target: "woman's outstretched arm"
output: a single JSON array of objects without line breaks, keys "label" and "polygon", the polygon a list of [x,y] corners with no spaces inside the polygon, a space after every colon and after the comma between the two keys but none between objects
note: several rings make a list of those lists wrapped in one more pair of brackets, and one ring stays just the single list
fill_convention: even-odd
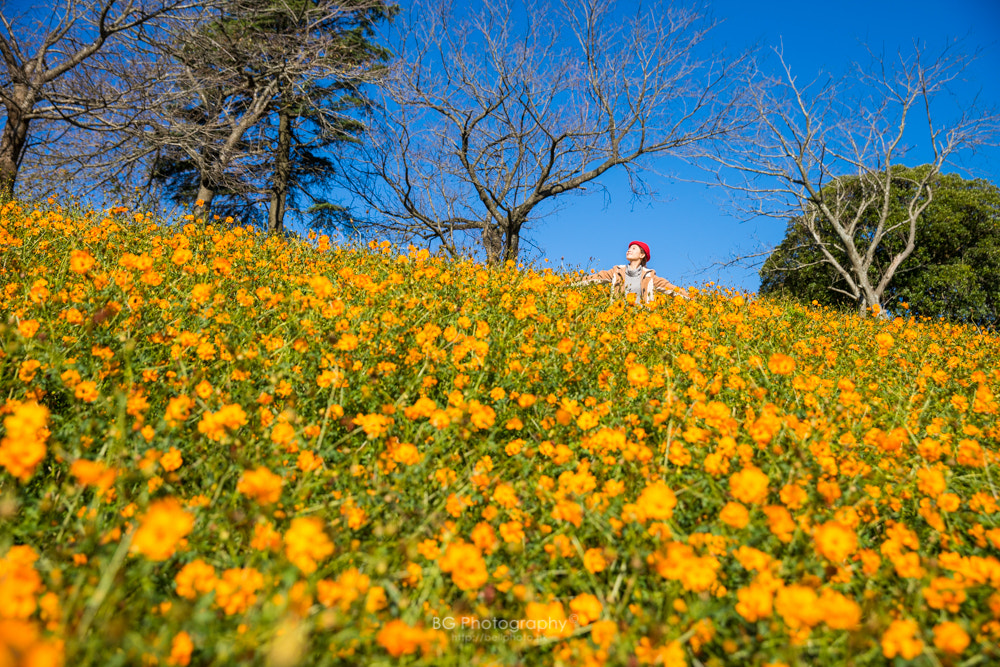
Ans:
[{"label": "woman's outstretched arm", "polygon": [[681,296],[682,298],[690,300],[691,296],[686,290],[671,283],[664,278],[654,275],[652,279],[654,288],[659,291],[675,296]]},{"label": "woman's outstretched arm", "polygon": [[612,270],[602,270],[588,276],[571,284],[573,286],[578,286],[597,283],[608,283],[612,282],[615,274]]}]

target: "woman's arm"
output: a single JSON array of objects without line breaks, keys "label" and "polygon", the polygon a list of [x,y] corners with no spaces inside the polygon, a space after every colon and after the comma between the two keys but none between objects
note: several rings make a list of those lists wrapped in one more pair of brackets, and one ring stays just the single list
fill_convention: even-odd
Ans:
[{"label": "woman's arm", "polygon": [[597,283],[608,283],[612,282],[615,274],[613,270],[602,270],[588,276],[571,284],[571,286],[579,286]]},{"label": "woman's arm", "polygon": [[685,299],[690,299],[691,297],[689,293],[684,289],[673,284],[664,278],[654,275],[652,278],[653,285],[656,290],[675,296],[680,296]]}]

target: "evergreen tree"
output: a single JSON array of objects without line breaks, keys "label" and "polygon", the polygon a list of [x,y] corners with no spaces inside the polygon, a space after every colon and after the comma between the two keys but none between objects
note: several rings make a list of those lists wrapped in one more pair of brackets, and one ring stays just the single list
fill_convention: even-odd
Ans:
[{"label": "evergreen tree", "polygon": [[[1000,320],[1000,188],[986,181],[965,179],[955,174],[940,174],[932,182],[933,197],[919,218],[914,251],[900,266],[884,294],[885,307],[893,309],[904,301],[914,314],[996,326]],[[814,239],[798,217],[790,223],[785,238],[761,269],[761,294],[787,294],[808,303],[814,301],[826,305],[854,307],[856,303],[843,279],[824,258]],[[925,165],[914,169],[898,169],[891,188],[889,227],[897,225],[906,215],[905,209],[913,199],[912,189],[929,167]],[[906,226],[901,225],[884,237],[876,249],[868,278],[877,283],[882,270],[906,243]],[[868,209],[859,221],[854,238],[859,252],[867,252],[876,223],[877,211]],[[834,235],[833,227],[820,221],[821,237],[830,239],[827,247],[841,263],[847,264],[844,251]],[[838,184],[852,186],[851,178],[842,178]]]},{"label": "evergreen tree", "polygon": [[[176,203],[203,201],[196,213],[204,215],[210,205],[214,214],[260,223],[276,234],[284,229],[286,211],[297,210],[311,225],[327,225],[344,211],[329,199],[326,182],[336,167],[336,149],[340,143],[359,141],[366,127],[361,119],[368,104],[361,89],[378,75],[389,53],[373,41],[376,23],[390,18],[395,8],[379,0],[235,0],[192,40],[185,40],[175,53],[190,92],[168,117],[153,178],[164,186],[164,195]],[[266,219],[260,204],[267,203]]]}]

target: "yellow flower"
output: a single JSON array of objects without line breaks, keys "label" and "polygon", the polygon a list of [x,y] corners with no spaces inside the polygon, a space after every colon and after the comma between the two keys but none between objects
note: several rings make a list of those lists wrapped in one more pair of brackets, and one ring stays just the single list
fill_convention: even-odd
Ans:
[{"label": "yellow flower", "polygon": [[175,498],[168,498],[152,503],[141,519],[140,527],[136,530],[131,546],[131,550],[142,554],[150,560],[161,561],[171,557],[179,543],[194,527],[194,516],[184,510]]}]

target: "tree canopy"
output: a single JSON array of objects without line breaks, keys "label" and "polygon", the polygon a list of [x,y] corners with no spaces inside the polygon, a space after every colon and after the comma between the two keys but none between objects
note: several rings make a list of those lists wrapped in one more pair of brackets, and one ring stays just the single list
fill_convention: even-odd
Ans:
[{"label": "tree canopy", "polygon": [[246,219],[263,199],[268,202],[268,230],[280,233],[288,205],[320,224],[342,208],[327,200],[325,182],[336,168],[336,144],[356,141],[366,128],[358,116],[368,104],[360,89],[374,79],[389,53],[373,41],[375,23],[389,19],[395,7],[381,0],[230,0],[221,6],[218,16],[193,33],[183,33],[169,51],[179,71],[176,88],[178,104],[168,106],[161,132],[154,139],[160,150],[153,177],[164,185],[164,194],[176,202],[201,200],[196,213],[209,210]]},{"label": "tree canopy", "polygon": [[[933,196],[918,220],[914,250],[899,267],[884,293],[883,304],[893,310],[905,302],[912,314],[996,326],[1000,317],[1000,188],[982,179],[965,179],[955,174],[939,174],[932,181]],[[761,269],[761,294],[785,294],[804,301],[844,307],[857,305],[843,278],[824,257],[815,239],[800,217],[791,221],[783,241],[770,256]],[[888,226],[897,228],[882,238],[869,271],[869,278],[875,282],[890,260],[907,243],[905,227],[895,225],[906,216],[908,204],[913,201],[915,184],[920,182],[929,164],[912,169],[896,168],[890,189]],[[867,251],[877,223],[878,212],[873,209],[862,212],[854,239],[860,252]],[[820,220],[817,227],[823,240],[830,239],[826,247],[839,261],[846,262],[844,250],[834,237],[834,230],[827,221]],[[862,189],[856,178],[845,177],[828,186],[855,191],[859,201]]]}]

